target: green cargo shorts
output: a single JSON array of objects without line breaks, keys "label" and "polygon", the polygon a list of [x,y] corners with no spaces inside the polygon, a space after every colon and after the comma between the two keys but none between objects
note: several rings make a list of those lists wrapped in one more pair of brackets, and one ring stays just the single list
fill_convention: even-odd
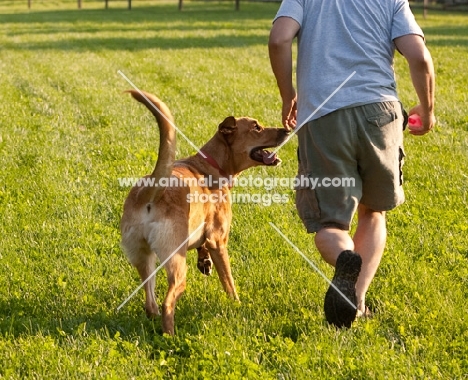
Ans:
[{"label": "green cargo shorts", "polygon": [[323,228],[334,227],[348,231],[358,204],[362,204],[376,211],[388,211],[404,202],[402,167],[405,155],[403,148],[403,110],[400,102],[383,102],[341,109],[305,124],[298,132],[298,155],[299,165],[296,190],[296,205],[299,215],[309,233],[316,232]]}]

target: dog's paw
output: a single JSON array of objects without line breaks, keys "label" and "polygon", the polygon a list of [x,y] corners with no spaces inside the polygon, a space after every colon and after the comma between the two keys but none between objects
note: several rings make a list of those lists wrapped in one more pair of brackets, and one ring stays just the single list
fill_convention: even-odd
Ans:
[{"label": "dog's paw", "polygon": [[197,267],[201,272],[202,273],[207,276],[210,276],[212,272],[212,265],[213,265],[212,261],[210,257],[206,257],[204,258],[199,258],[197,263]]},{"label": "dog's paw", "polygon": [[150,306],[146,305],[145,305],[144,309],[146,314],[149,319],[154,319],[160,317],[161,314],[157,305],[155,304]]}]

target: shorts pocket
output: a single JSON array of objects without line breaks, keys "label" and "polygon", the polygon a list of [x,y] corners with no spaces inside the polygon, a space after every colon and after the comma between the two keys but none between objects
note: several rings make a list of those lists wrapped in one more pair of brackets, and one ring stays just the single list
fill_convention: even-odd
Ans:
[{"label": "shorts pocket", "polygon": [[381,128],[389,124],[398,119],[398,116],[396,112],[392,111],[387,113],[375,116],[368,117],[367,120],[369,123],[377,127]]},{"label": "shorts pocket", "polygon": [[298,185],[294,189],[296,192],[296,207],[300,218],[305,226],[309,232],[315,232],[317,223],[319,222],[321,214],[318,202],[315,191],[309,186],[305,186],[303,182],[300,181],[300,176],[296,176]]},{"label": "shorts pocket", "polygon": [[368,125],[367,129],[367,133],[372,144],[380,149],[384,149],[397,145],[401,130],[400,122],[398,119],[398,113],[392,110],[376,115],[367,117],[367,121]]}]

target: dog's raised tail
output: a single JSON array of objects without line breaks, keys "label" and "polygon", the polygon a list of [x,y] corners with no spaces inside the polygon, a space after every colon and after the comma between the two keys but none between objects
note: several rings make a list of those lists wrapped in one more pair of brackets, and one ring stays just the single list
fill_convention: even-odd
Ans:
[{"label": "dog's raised tail", "polygon": [[[160,141],[158,157],[155,167],[150,177],[155,179],[156,181],[162,178],[170,178],[175,159],[176,145],[176,133],[173,122],[173,117],[169,109],[164,102],[163,102],[154,95],[142,91],[128,90],[127,92],[131,94],[134,99],[146,106],[155,117],[160,131]],[[156,185],[151,187],[148,201],[153,201],[161,195],[164,188]]]}]

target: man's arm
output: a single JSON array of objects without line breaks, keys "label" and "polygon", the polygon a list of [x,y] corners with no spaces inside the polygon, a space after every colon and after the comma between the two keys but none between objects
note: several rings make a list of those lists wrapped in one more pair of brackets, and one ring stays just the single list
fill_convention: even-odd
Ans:
[{"label": "man's arm", "polygon": [[421,135],[426,133],[431,130],[434,125],[436,120],[434,114],[435,80],[434,68],[431,56],[425,45],[422,37],[418,35],[405,35],[394,40],[396,46],[406,59],[409,65],[412,82],[418,96],[420,104],[409,111],[410,115],[416,113],[420,115],[423,126],[422,130],[412,130],[411,133],[417,135]]},{"label": "man's arm", "polygon": [[286,129],[295,128],[296,124],[296,92],[292,80],[292,43],[301,26],[293,19],[288,17],[280,17],[274,23],[270,33],[269,42],[269,53],[272,69],[275,76],[283,103],[282,112],[282,119],[283,125]]}]

